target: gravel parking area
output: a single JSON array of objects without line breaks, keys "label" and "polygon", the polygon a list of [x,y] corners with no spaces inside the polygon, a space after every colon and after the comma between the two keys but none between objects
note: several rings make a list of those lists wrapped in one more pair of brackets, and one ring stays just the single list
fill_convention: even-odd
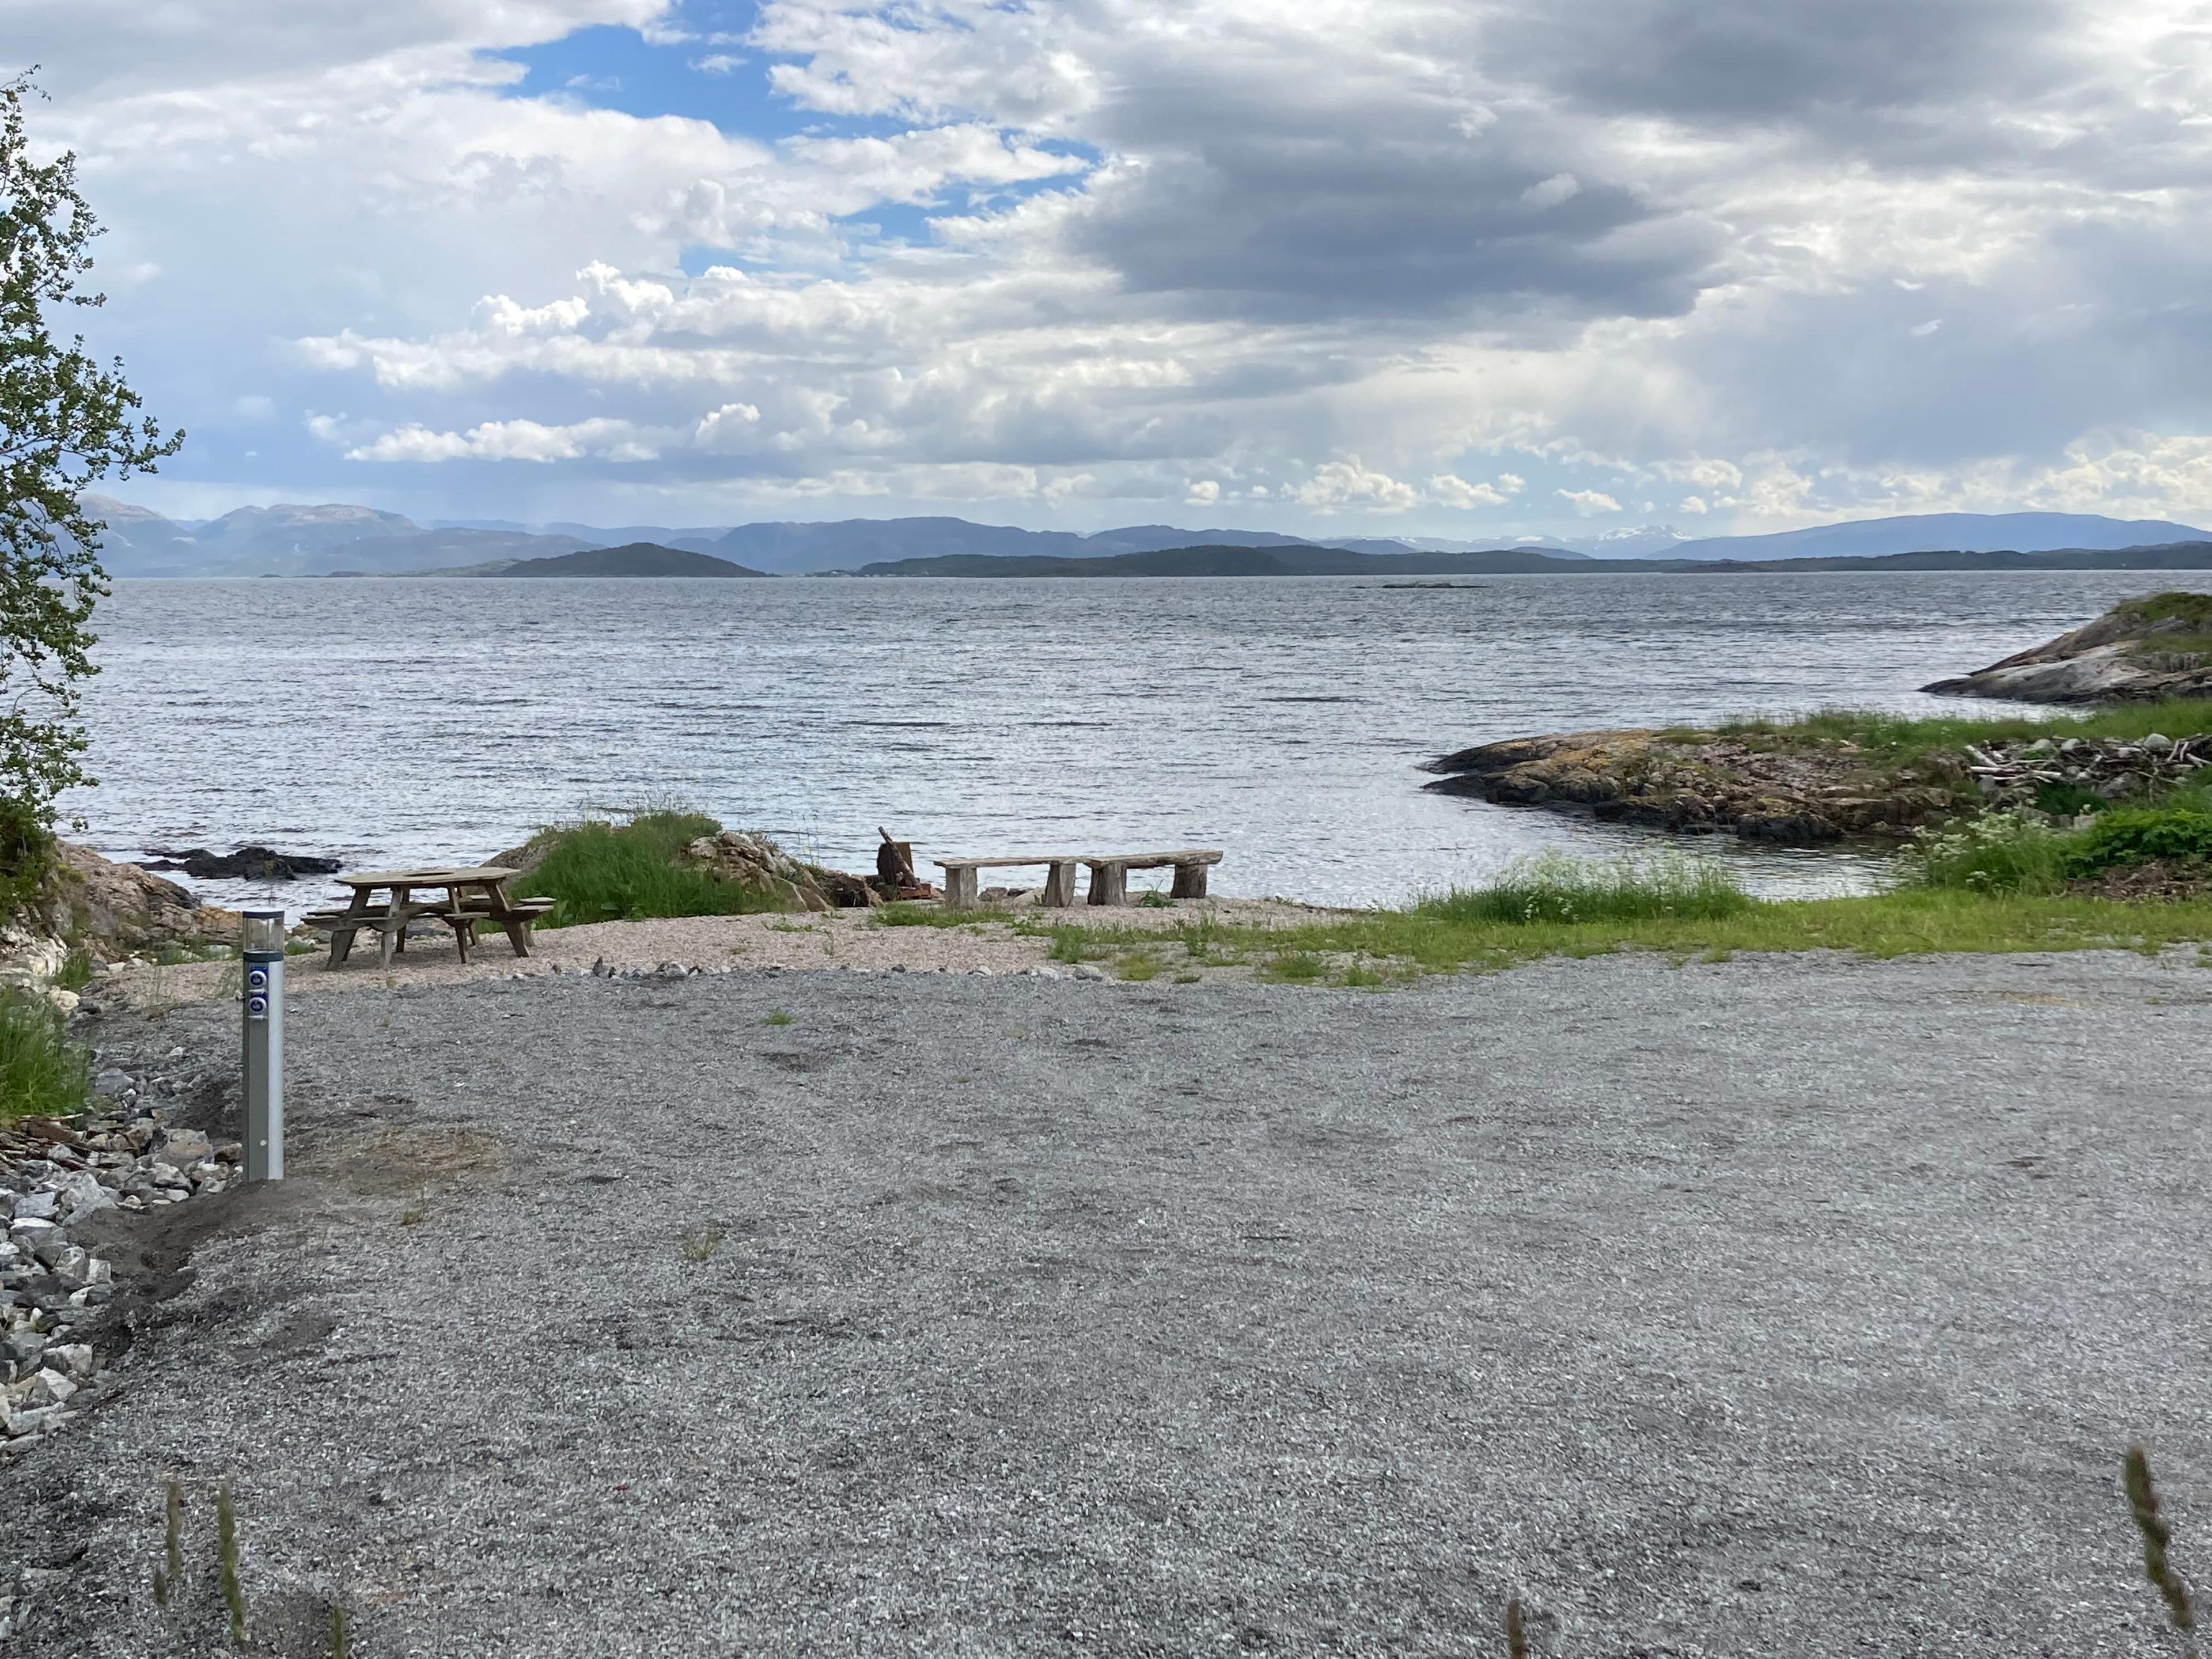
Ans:
[{"label": "gravel parking area", "polygon": [[[215,1491],[234,1490],[250,1629],[267,1652],[328,1655],[330,1605],[344,1604],[361,1656],[1504,1652],[1504,1603],[1525,1597],[1538,1653],[1588,1655],[2167,1655],[2118,1484],[2122,1449],[2142,1437],[2165,1480],[2184,1566],[2212,1579],[2212,1276],[2205,1240],[2212,975],[2195,957],[2100,954],[1859,962],[1814,955],[1686,965],[1614,957],[1386,992],[854,973],[485,981],[296,999],[291,1010],[292,1180],[110,1221],[136,1338],[83,1421],[0,1464],[22,1654],[119,1656],[216,1651]],[[231,1010],[207,1004],[109,1025],[111,1049],[234,1054]],[[185,1489],[185,1582],[162,1610],[150,1595],[168,1474]]]}]

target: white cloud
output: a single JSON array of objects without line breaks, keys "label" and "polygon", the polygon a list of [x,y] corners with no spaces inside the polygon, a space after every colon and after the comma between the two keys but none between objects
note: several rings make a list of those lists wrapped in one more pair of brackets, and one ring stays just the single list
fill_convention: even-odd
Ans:
[{"label": "white cloud", "polygon": [[1571,503],[1579,514],[1621,512],[1620,503],[1610,495],[1594,489],[1561,489],[1554,492],[1561,498]]},{"label": "white cloud", "polygon": [[1676,510],[1681,514],[1693,515],[1704,515],[1711,510],[1708,503],[1699,496],[1693,495],[1682,499]]},{"label": "white cloud", "polygon": [[1513,492],[1486,483],[1471,483],[1454,474],[1446,473],[1431,477],[1428,488],[1431,498],[1448,507],[1462,509],[1506,505]]},{"label": "white cloud", "polygon": [[1418,490],[1380,471],[1365,467],[1356,455],[1341,461],[1328,462],[1315,468],[1310,480],[1288,492],[1299,505],[1328,515],[1356,507],[1382,513],[1401,513],[1416,505],[1420,498]]},{"label": "white cloud", "polygon": [[1521,199],[1534,207],[1548,208],[1561,204],[1581,192],[1581,182],[1571,173],[1560,173],[1545,179],[1522,191]]},{"label": "white cloud", "polygon": [[1221,499],[1221,487],[1218,480],[1204,479],[1191,483],[1184,494],[1184,504],[1193,506],[1213,506]]},{"label": "white cloud", "polygon": [[434,463],[463,459],[531,462],[542,465],[596,457],[623,462],[651,460],[659,453],[659,445],[626,422],[607,419],[589,420],[566,426],[550,426],[526,419],[483,422],[464,432],[436,431],[416,424],[399,428],[346,451],[346,459],[357,461]]},{"label": "white cloud", "polygon": [[1911,327],[1908,331],[1912,337],[1923,338],[1930,337],[1936,333],[1942,326],[1942,319],[1930,319]]},{"label": "white cloud", "polygon": [[718,76],[727,76],[750,61],[744,57],[726,52],[714,52],[690,60],[690,67],[698,72]]}]

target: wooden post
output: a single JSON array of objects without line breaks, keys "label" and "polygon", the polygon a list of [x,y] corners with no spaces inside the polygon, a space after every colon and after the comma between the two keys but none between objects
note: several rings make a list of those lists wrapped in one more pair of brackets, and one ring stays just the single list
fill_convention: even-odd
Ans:
[{"label": "wooden post", "polygon": [[1051,862],[1040,902],[1043,908],[1070,908],[1074,902],[1074,860],[1060,860]]},{"label": "wooden post", "polygon": [[1088,902],[1092,906],[1124,905],[1127,902],[1127,865],[1109,861],[1091,863]]},{"label": "wooden post", "polygon": [[1206,897],[1209,866],[1203,861],[1176,864],[1170,896],[1176,899]]},{"label": "wooden post", "polygon": [[975,908],[977,889],[977,871],[973,866],[945,866],[945,908],[948,909],[963,909]]}]

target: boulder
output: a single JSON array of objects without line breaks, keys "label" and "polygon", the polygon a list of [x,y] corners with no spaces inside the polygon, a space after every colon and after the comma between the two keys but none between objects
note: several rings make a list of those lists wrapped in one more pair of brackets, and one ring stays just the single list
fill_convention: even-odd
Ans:
[{"label": "boulder", "polygon": [[718,878],[766,893],[787,908],[822,911],[837,908],[863,908],[879,902],[864,878],[793,860],[765,836],[727,830],[690,842],[682,854],[684,863]]},{"label": "boulder", "polygon": [[[110,860],[88,848],[67,842],[55,844],[55,867],[45,894],[18,922],[28,931],[86,944],[97,955],[116,957],[168,944],[192,945],[235,942],[240,921],[237,912],[203,904],[186,889],[135,866]],[[20,960],[22,953],[0,939],[0,956]]]}]

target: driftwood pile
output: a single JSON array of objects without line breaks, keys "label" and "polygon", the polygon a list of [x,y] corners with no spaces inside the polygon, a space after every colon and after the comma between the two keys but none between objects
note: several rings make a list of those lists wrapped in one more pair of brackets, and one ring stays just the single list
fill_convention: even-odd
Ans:
[{"label": "driftwood pile", "polygon": [[2154,732],[2139,741],[2045,738],[2013,745],[1965,745],[1969,770],[1986,802],[2001,806],[2030,805],[2045,786],[2075,786],[2109,801],[2172,787],[2212,763],[2212,736],[2192,736],[2176,740]]}]

